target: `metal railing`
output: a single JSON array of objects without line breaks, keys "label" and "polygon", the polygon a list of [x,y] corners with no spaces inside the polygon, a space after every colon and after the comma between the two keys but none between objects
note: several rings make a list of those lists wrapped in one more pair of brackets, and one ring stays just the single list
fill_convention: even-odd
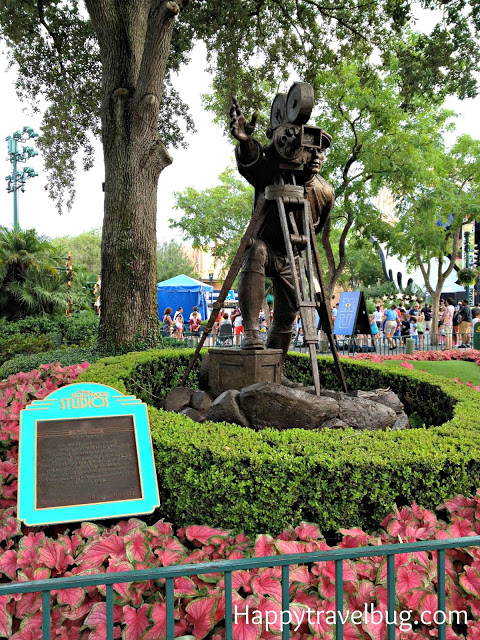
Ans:
[{"label": "metal railing", "polygon": [[[405,354],[408,353],[407,344],[408,335],[404,336],[394,335],[392,339],[392,349],[387,337],[382,335],[373,340],[370,338],[358,336],[352,338],[348,337],[337,336],[336,339],[337,348],[340,354],[344,354],[353,355],[357,353],[376,353],[380,355]],[[413,352],[424,351],[433,351],[444,350],[446,347],[445,336],[441,334],[434,337],[427,333],[422,336],[415,336],[412,338],[413,342]],[[452,349],[464,349],[468,343],[468,348],[473,348],[473,343],[470,334],[454,334],[452,337]],[[303,344],[301,335],[297,335],[292,341],[291,350],[303,352],[308,352],[308,349]],[[324,341],[319,341],[317,351],[320,354],[327,355],[331,352],[326,338]]]},{"label": "metal railing", "polygon": [[395,612],[395,555],[423,551],[437,553],[437,612],[444,615],[437,625],[439,640],[446,640],[446,587],[445,550],[480,546],[480,535],[453,539],[330,550],[326,551],[250,558],[164,567],[158,568],[33,581],[18,583],[0,584],[0,596],[42,592],[42,626],[43,640],[50,640],[50,591],[55,590],[106,585],[106,640],[113,640],[113,588],[114,584],[166,579],[166,640],[174,640],[174,579],[178,577],[222,572],[225,579],[225,622],[226,640],[232,640],[233,618],[232,595],[232,572],[260,568],[281,567],[282,600],[281,604],[282,618],[282,640],[290,638],[289,566],[294,565],[335,561],[335,640],[344,640],[344,606],[343,561],[360,558],[387,557],[387,609],[386,613],[388,640],[395,640],[396,619]]}]

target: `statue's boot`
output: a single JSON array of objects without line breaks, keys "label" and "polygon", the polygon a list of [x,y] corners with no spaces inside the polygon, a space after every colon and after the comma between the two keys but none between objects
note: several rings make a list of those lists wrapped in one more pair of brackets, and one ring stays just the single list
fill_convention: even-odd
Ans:
[{"label": "statue's boot", "polygon": [[241,348],[248,350],[260,350],[265,348],[265,345],[263,341],[260,337],[260,333],[259,330],[245,330],[245,336],[242,342]]},{"label": "statue's boot", "polygon": [[[256,265],[249,264],[244,266],[240,274],[238,286],[239,292],[239,304],[241,309],[245,334],[241,347],[242,349],[251,350],[255,349],[257,350],[264,349],[265,345],[260,336],[259,325],[259,314],[263,303],[265,287],[265,278],[264,271]],[[266,251],[261,245],[253,248],[257,251]],[[266,260],[263,256],[260,256],[260,259]]]}]

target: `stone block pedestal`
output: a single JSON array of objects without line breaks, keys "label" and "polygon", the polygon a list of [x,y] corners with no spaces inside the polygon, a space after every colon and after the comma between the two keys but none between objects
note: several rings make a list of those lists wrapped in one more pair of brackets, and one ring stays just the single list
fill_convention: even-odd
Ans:
[{"label": "stone block pedestal", "polygon": [[231,389],[238,390],[259,382],[270,382],[280,384],[282,372],[282,357],[283,353],[281,349],[247,350],[227,348],[211,348],[203,359],[200,371],[199,382],[201,389],[209,392],[214,398],[225,391]]}]

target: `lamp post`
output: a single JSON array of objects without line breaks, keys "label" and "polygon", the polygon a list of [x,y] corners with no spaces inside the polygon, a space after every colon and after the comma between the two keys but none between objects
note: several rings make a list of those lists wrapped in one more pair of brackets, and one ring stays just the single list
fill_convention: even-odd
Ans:
[{"label": "lamp post", "polygon": [[[465,222],[462,226],[462,230],[464,234],[465,238],[464,251],[465,252],[464,267],[466,269],[470,268],[470,235],[473,230],[473,222]],[[473,306],[472,304],[470,290],[470,285],[466,285],[466,298],[468,302],[469,306]]]},{"label": "lamp post", "polygon": [[25,193],[25,184],[27,179],[35,177],[38,175],[32,167],[24,167],[21,172],[17,170],[17,163],[21,163],[25,162],[39,153],[30,146],[23,146],[20,152],[19,143],[25,143],[30,139],[37,137],[39,135],[30,127],[25,126],[21,131],[19,130],[4,139],[8,142],[8,159],[12,165],[12,171],[10,175],[6,176],[7,184],[7,191],[14,194],[14,220],[13,225],[15,230],[19,230],[18,213],[18,197],[17,193],[19,189]]}]

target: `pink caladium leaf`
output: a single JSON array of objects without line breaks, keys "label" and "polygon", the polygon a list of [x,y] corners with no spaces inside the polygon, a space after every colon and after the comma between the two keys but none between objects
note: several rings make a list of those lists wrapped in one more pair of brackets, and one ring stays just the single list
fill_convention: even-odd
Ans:
[{"label": "pink caladium leaf", "polygon": [[281,554],[287,554],[306,553],[307,551],[306,543],[297,541],[288,541],[276,539],[275,544],[276,547]]},{"label": "pink caladium leaf", "polygon": [[61,605],[67,605],[71,611],[76,610],[83,603],[86,594],[85,590],[81,587],[74,588],[55,591],[52,591],[52,596],[56,594],[57,596],[57,602]]},{"label": "pink caladium leaf", "polygon": [[480,621],[474,620],[468,620],[467,623],[467,630],[468,628],[467,636],[467,640],[480,640]]},{"label": "pink caladium leaf", "polygon": [[75,533],[79,534],[83,538],[93,538],[101,534],[106,529],[101,526],[94,523],[88,522],[82,522],[80,529],[77,529]]},{"label": "pink caladium leaf", "polygon": [[358,528],[353,528],[351,529],[340,529],[340,533],[343,533],[343,538],[339,546],[342,548],[352,548],[362,546],[367,546],[370,540],[370,536],[363,531],[362,529]]},{"label": "pink caladium leaf", "polygon": [[25,593],[18,596],[18,600],[15,605],[15,609],[14,613],[17,618],[21,619],[27,615],[35,612],[41,608],[41,594],[37,593]]},{"label": "pink caladium leaf", "polygon": [[399,595],[411,592],[414,589],[424,587],[424,581],[419,572],[409,567],[403,566],[398,569],[396,580],[396,590]]},{"label": "pink caladium leaf", "polygon": [[193,627],[193,634],[197,640],[202,640],[214,627],[214,615],[217,605],[218,597],[214,596],[210,596],[208,597],[200,598],[191,602],[186,606],[187,620]]},{"label": "pink caladium leaf", "polygon": [[153,624],[146,632],[142,640],[165,640],[166,636],[166,602],[159,603],[157,602],[150,606],[148,613],[148,618]]},{"label": "pink caladium leaf", "polygon": [[480,573],[478,568],[472,567],[465,567],[465,574],[460,577],[459,581],[464,590],[469,594],[478,598],[480,598]]},{"label": "pink caladium leaf", "polygon": [[64,573],[69,566],[73,563],[73,559],[71,556],[67,555],[65,547],[59,542],[48,540],[50,539],[45,539],[39,550],[39,562],[49,568],[54,569],[59,573]]},{"label": "pink caladium leaf", "polygon": [[83,551],[75,560],[76,564],[88,564],[93,567],[100,567],[106,558],[109,557],[120,561],[126,559],[126,555],[125,544],[122,538],[115,535],[104,536],[99,540],[88,543]]},{"label": "pink caladium leaf", "polygon": [[12,633],[12,617],[7,609],[7,605],[10,600],[10,596],[0,596],[0,637],[4,637],[9,638]]},{"label": "pink caladium leaf", "polygon": [[301,541],[310,541],[318,539],[323,539],[323,537],[318,526],[317,525],[305,522],[302,522],[299,526],[294,529]]},{"label": "pink caladium leaf", "polygon": [[227,530],[225,530],[218,528],[212,528],[207,526],[191,525],[186,528],[185,533],[187,539],[195,543],[203,544],[207,544],[211,538],[215,537],[216,538],[220,537],[225,538],[229,536],[231,532]]},{"label": "pink caladium leaf", "polygon": [[280,602],[282,598],[282,586],[280,580],[272,577],[267,572],[261,572],[253,578],[251,582],[252,588],[254,593],[259,596],[265,596],[270,595]]},{"label": "pink caladium leaf", "polygon": [[462,537],[471,536],[475,535],[470,521],[459,517],[455,517],[452,522],[448,525],[447,530],[449,534],[453,537]]},{"label": "pink caladium leaf", "polygon": [[126,554],[128,559],[134,567],[136,567],[136,563],[145,561],[149,555],[150,549],[147,543],[145,534],[137,529],[123,538],[126,544]]},{"label": "pink caladium leaf", "polygon": [[123,634],[125,640],[140,640],[150,623],[147,613],[149,609],[148,605],[145,604],[137,609],[129,606],[124,607],[123,616],[124,614],[125,628]]},{"label": "pink caladium leaf", "polygon": [[420,612],[422,616],[422,622],[427,625],[434,624],[433,614],[437,611],[438,607],[438,599],[436,594],[426,593],[419,601],[418,607]]},{"label": "pink caladium leaf", "polygon": [[[249,595],[245,600],[234,592],[232,595],[233,615],[232,636],[234,640],[259,640],[262,632],[261,615],[258,611],[259,600]],[[258,612],[255,618],[255,611]]]},{"label": "pink caladium leaf", "polygon": [[358,588],[355,593],[347,595],[347,602],[351,611],[364,609],[365,604],[369,604],[373,602],[375,597],[375,588],[373,583],[369,580],[360,580],[358,584]]},{"label": "pink caladium leaf", "polygon": [[3,553],[0,557],[0,572],[4,573],[7,577],[11,579],[15,579],[18,566],[17,561],[17,555],[16,551],[12,550],[8,550]]},{"label": "pink caladium leaf", "polygon": [[9,636],[9,640],[38,640],[39,636],[38,637],[38,633],[35,632],[30,628],[26,629],[23,629],[19,631],[12,636]]},{"label": "pink caladium leaf", "polygon": [[174,595],[176,598],[189,597],[198,595],[198,589],[196,585],[192,579],[185,576],[174,578]]},{"label": "pink caladium leaf", "polygon": [[186,549],[179,540],[173,537],[168,536],[164,536],[161,545],[162,548],[180,553],[183,555],[186,553]]},{"label": "pink caladium leaf", "polygon": [[299,583],[305,585],[310,584],[312,580],[312,577],[306,565],[300,565],[290,569],[289,574],[289,578],[290,584],[295,583]]},{"label": "pink caladium leaf", "polygon": [[[121,582],[121,583],[113,583],[114,596],[114,600],[115,604],[122,605],[128,603],[130,596],[130,583]],[[116,564],[112,564],[107,568],[106,573],[130,571],[133,569],[132,565],[128,562],[124,561]]]},{"label": "pink caladium leaf", "polygon": [[42,626],[42,615],[43,617],[42,611],[39,610],[34,613],[30,615],[25,616],[22,621],[20,626],[20,630],[24,631],[31,630],[36,633],[38,633],[38,631]]},{"label": "pink caladium leaf", "polygon": [[119,532],[120,536],[125,536],[134,531],[138,529],[145,529],[145,523],[137,518],[130,518],[128,521],[122,520],[115,525],[114,530]]},{"label": "pink caladium leaf", "polygon": [[273,539],[267,535],[263,534],[258,536],[255,542],[255,557],[264,557],[268,556],[277,555],[277,554]]},{"label": "pink caladium leaf", "polygon": [[377,617],[381,622],[374,622],[372,617],[362,622],[362,626],[364,630],[372,640],[386,640],[387,634],[387,627],[385,617],[383,611],[373,610],[378,612],[381,616]]}]

